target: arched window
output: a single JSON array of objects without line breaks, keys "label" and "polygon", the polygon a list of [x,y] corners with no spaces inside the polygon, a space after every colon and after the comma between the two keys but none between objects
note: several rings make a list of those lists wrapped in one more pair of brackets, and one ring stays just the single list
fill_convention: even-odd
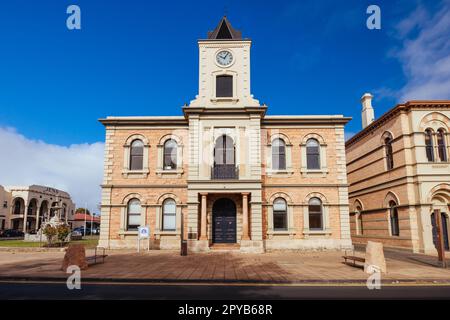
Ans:
[{"label": "arched window", "polygon": [[162,230],[165,231],[175,231],[176,229],[176,204],[174,200],[172,199],[166,199],[163,203],[162,225]]},{"label": "arched window", "polygon": [[399,236],[400,232],[399,227],[399,220],[397,206],[396,208],[397,204],[393,201],[391,201],[389,202],[390,212],[390,217],[391,231],[391,235],[394,236]]},{"label": "arched window", "polygon": [[137,139],[139,140],[135,140],[131,143],[130,158],[130,170],[143,170],[143,162],[144,148],[144,144],[141,140]]},{"label": "arched window", "polygon": [[433,162],[434,160],[433,136],[432,131],[431,129],[427,129],[426,131],[425,129],[425,137],[426,155],[429,162]]},{"label": "arched window", "polygon": [[137,230],[138,228],[141,224],[141,204],[139,200],[140,199],[132,199],[128,202],[127,211],[127,230]]},{"label": "arched window", "polygon": [[320,169],[320,147],[319,142],[315,139],[309,139],[306,144],[307,165],[307,169]]},{"label": "arched window", "polygon": [[363,235],[364,232],[363,227],[363,223],[362,212],[361,214],[362,208],[359,206],[356,207],[357,230],[357,234],[359,235]]},{"label": "arched window", "polygon": [[19,198],[17,198],[14,202],[14,209],[13,214],[19,215],[17,214],[22,214],[24,209],[24,203],[23,199]]},{"label": "arched window", "polygon": [[443,129],[439,129],[437,132],[437,139],[438,153],[440,161],[445,162],[447,161],[447,156],[445,140],[445,132]]},{"label": "arched window", "polygon": [[323,228],[323,212],[322,201],[318,198],[311,198],[309,201],[308,209],[309,213],[309,229],[312,230],[322,230]]},{"label": "arched window", "polygon": [[388,170],[389,170],[393,169],[394,165],[393,154],[392,141],[392,137],[388,136],[390,137],[385,138],[384,142],[385,142],[386,161],[387,169]]},{"label": "arched window", "polygon": [[274,200],[273,207],[273,226],[274,230],[287,230],[287,206],[286,201],[282,198],[278,198]]},{"label": "arched window", "polygon": [[235,162],[235,150],[234,143],[232,138],[226,135],[221,135],[216,141],[214,151],[214,165],[212,175],[212,179],[234,179],[238,178],[238,173],[236,169]]},{"label": "arched window", "polygon": [[272,143],[272,169],[277,170],[286,170],[286,147],[285,143],[282,139],[276,138]]},{"label": "arched window", "polygon": [[164,144],[164,162],[163,166],[164,170],[173,170],[177,168],[177,144],[175,140],[171,139],[168,139]]}]

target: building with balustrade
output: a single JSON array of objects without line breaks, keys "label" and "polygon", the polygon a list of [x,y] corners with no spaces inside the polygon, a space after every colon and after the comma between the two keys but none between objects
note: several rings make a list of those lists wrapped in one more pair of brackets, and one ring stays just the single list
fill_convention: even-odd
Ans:
[{"label": "building with balustrade", "polygon": [[347,164],[352,237],[354,243],[365,243],[369,240],[381,242],[388,246],[402,248],[416,252],[435,253],[436,231],[435,212],[439,212],[443,222],[443,237],[446,249],[449,250],[450,174],[450,163],[449,159],[450,145],[450,101],[410,101],[396,106],[375,120],[371,94],[365,94],[362,98],[362,117],[363,129],[346,142]]},{"label": "building with balustrade", "polygon": [[[344,127],[350,118],[339,115],[301,115],[279,116],[266,114],[268,107],[255,99],[250,90],[250,51],[252,42],[231,26],[225,16],[213,31],[209,32],[207,38],[198,41],[199,53],[199,90],[194,100],[182,108],[182,116],[138,116],[108,117],[100,120],[106,130],[104,174],[102,198],[100,246],[111,248],[136,248],[139,226],[150,226],[150,246],[155,249],[179,249],[181,240],[186,240],[190,251],[237,250],[245,252],[261,252],[278,249],[342,249],[351,247],[345,152]],[[302,106],[301,101],[295,101],[301,110],[307,110],[312,106]]]},{"label": "building with balustrade", "polygon": [[0,222],[4,229],[14,229],[23,231],[25,233],[33,233],[37,231],[44,222],[56,215],[62,220],[70,225],[73,221],[75,206],[71,199],[70,195],[66,192],[46,186],[32,185],[30,186],[6,186],[0,189],[0,197],[3,212],[0,209]]}]

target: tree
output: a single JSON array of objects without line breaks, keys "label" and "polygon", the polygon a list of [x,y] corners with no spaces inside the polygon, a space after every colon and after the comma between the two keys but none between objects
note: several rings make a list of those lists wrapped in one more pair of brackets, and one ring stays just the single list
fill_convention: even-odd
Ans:
[{"label": "tree", "polygon": [[89,215],[91,214],[89,210],[90,209],[81,208],[77,208],[75,212],[77,214],[83,214],[85,213]]},{"label": "tree", "polygon": [[68,236],[70,232],[70,227],[64,224],[61,224],[56,227],[57,233],[57,237],[61,244],[61,247]]},{"label": "tree", "polygon": [[48,245],[51,246],[53,242],[54,238],[57,234],[57,228],[56,228],[49,224],[47,224],[44,229],[43,232],[43,233],[47,238]]}]

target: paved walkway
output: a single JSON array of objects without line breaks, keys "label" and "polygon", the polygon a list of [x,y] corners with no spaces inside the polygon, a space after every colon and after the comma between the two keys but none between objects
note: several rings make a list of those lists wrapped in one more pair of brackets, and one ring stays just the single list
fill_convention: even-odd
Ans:
[{"label": "paved walkway", "polygon": [[[343,264],[342,252],[274,252],[262,254],[252,254],[221,252],[198,254],[193,254],[183,257],[177,252],[155,251],[141,253],[122,251],[110,251],[105,263],[92,266],[81,273],[84,279],[115,280],[121,281],[132,280],[156,281],[225,282],[233,281],[238,282],[273,282],[277,283],[363,281],[367,280],[367,275],[360,269]],[[68,277],[60,268],[64,252],[0,252],[0,279],[11,278],[49,278],[62,279]],[[387,262],[388,273],[381,278],[385,281],[429,281],[436,280],[450,282],[450,269],[438,268],[419,261],[403,259],[398,260],[388,257]]]}]

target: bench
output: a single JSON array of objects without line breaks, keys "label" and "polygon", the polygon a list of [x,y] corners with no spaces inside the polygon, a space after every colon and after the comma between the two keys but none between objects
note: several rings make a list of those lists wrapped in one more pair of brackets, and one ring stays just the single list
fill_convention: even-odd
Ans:
[{"label": "bench", "polygon": [[355,262],[358,262],[364,263],[366,258],[356,256],[354,255],[354,251],[352,255],[348,255],[346,251],[344,257],[343,255],[344,261],[344,263],[350,265],[347,261],[352,261],[352,265],[355,267],[362,267]]},{"label": "bench", "polygon": [[108,256],[105,253],[105,248],[98,248],[102,250],[102,254],[97,254],[97,247],[95,247],[95,251],[93,256],[90,256],[86,257],[86,262],[87,262],[89,266],[101,263],[104,263],[104,259]]}]

